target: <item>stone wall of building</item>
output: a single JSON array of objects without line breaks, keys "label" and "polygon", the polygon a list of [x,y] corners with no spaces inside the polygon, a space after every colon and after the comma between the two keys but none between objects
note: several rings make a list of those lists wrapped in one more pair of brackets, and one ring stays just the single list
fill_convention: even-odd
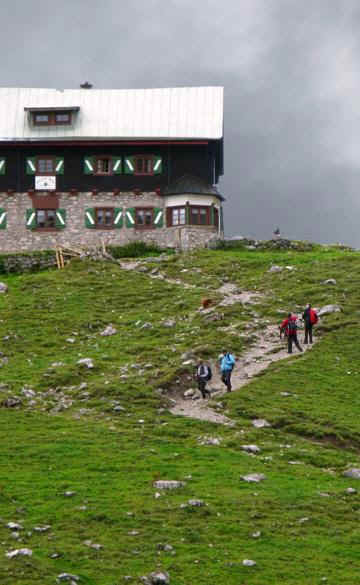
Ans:
[{"label": "stone wall of building", "polygon": [[[34,230],[26,228],[26,211],[34,206],[31,196],[27,193],[16,193],[9,195],[5,193],[0,193],[0,208],[7,212],[7,229],[0,229],[0,252],[7,252],[41,250],[48,250],[53,249],[57,246],[90,245],[103,241],[107,244],[122,245],[138,240],[155,243],[161,247],[177,247],[183,249],[202,247],[219,237],[218,230],[211,226],[194,226],[166,227],[166,216],[163,198],[153,192],[144,193],[137,195],[133,193],[122,193],[115,195],[111,192],[98,193],[94,195],[90,192],[84,192],[74,195],[67,193],[58,193],[59,208],[66,210],[66,228],[52,231]],[[162,228],[143,229],[127,228],[125,220],[122,229],[90,229],[85,227],[85,209],[96,207],[123,207],[121,208],[142,207],[164,208],[164,222]],[[41,197],[41,193],[36,196]]]}]

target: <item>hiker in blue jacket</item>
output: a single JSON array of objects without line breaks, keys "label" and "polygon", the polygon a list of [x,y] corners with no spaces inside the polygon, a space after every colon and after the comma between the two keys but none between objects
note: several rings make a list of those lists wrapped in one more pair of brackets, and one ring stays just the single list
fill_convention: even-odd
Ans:
[{"label": "hiker in blue jacket", "polygon": [[232,389],[231,382],[231,376],[235,363],[235,359],[233,355],[226,350],[223,350],[220,364],[221,372],[221,378],[223,382],[226,386],[229,393]]}]

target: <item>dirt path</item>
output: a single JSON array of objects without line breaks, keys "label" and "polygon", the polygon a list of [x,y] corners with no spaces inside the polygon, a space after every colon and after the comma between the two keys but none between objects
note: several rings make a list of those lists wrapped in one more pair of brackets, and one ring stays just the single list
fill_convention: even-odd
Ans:
[{"label": "dirt path", "polygon": [[[253,346],[247,351],[236,361],[236,365],[232,375],[232,381],[233,391],[239,390],[250,381],[253,376],[266,369],[271,363],[292,357],[287,352],[284,341],[279,341],[279,332],[278,327],[274,325],[269,325],[261,334],[256,334],[257,339]],[[171,414],[184,416],[230,426],[236,424],[223,414],[217,412],[212,408],[208,406],[208,401],[200,399],[196,400],[190,399],[184,399],[183,395],[179,395],[176,399],[176,404],[170,410]],[[224,385],[221,381],[219,368],[216,364],[212,364],[213,368],[213,378],[209,386],[212,395],[217,397],[226,394]],[[305,351],[312,347],[310,345],[302,347]],[[299,352],[295,347],[293,356]],[[299,337],[300,341],[302,337],[300,333]]]},{"label": "dirt path", "polygon": [[[259,333],[255,332],[256,342],[237,360],[232,376],[232,383],[233,391],[239,390],[251,380],[254,376],[267,368],[271,363],[290,358],[285,341],[279,339],[279,331],[277,325],[268,325]],[[177,402],[169,410],[173,414],[229,426],[233,426],[235,422],[209,406],[207,400],[188,398],[184,399],[184,388],[173,397]],[[237,303],[242,304],[256,304],[262,297],[261,293],[254,291],[240,291],[235,283],[225,283],[215,291],[223,297],[217,306],[229,306]],[[213,378],[208,386],[212,397],[218,397],[226,394],[226,390],[221,380],[219,365],[210,361],[213,373]],[[153,272],[144,272],[148,277],[161,280],[168,283],[180,285],[184,288],[196,288],[196,285],[188,284],[178,279],[168,278],[157,269]],[[143,265],[142,261],[118,262],[124,270],[139,270]],[[215,307],[201,311],[204,313],[213,312]],[[302,345],[304,351],[310,349],[311,345]],[[294,354],[298,353],[298,349],[294,348]],[[300,331],[299,340],[303,337]]]}]

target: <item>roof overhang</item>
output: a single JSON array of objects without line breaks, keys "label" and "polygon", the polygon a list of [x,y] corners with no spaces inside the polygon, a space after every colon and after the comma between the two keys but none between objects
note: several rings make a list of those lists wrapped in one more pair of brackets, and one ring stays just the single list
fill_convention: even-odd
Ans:
[{"label": "roof overhang", "polygon": [[116,138],[111,139],[107,138],[79,138],[69,137],[68,139],[64,138],[42,138],[23,138],[19,139],[13,138],[0,138],[0,146],[14,146],[19,145],[23,146],[36,144],[43,146],[49,145],[64,146],[84,146],[99,145],[123,145],[128,146],[132,145],[136,146],[157,145],[177,145],[181,146],[194,145],[207,145],[210,140],[188,140],[190,139],[184,140],[148,139],[130,139],[123,140]]},{"label": "roof overhang", "polygon": [[80,110],[80,106],[68,106],[60,107],[56,106],[58,107],[24,107],[24,111],[31,112],[39,112],[37,111],[46,112],[52,112],[56,111],[67,112],[65,111],[77,112]]}]

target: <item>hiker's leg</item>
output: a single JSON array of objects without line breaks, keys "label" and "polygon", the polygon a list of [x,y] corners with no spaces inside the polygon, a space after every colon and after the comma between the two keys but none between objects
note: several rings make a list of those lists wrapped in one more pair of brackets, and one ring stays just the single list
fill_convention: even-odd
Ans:
[{"label": "hiker's leg", "polygon": [[231,376],[232,372],[230,369],[227,373],[227,389],[230,393],[232,389],[231,382]]},{"label": "hiker's leg", "polygon": [[204,398],[206,397],[205,388],[205,384],[206,384],[204,380],[199,379],[198,386],[199,384],[199,389],[202,395],[202,398]]},{"label": "hiker's leg", "polygon": [[292,336],[290,335],[288,335],[288,352],[289,354],[292,353]]},{"label": "hiker's leg", "polygon": [[300,345],[296,334],[294,337],[294,342],[297,348],[301,353],[303,350]]},{"label": "hiker's leg", "polygon": [[311,345],[313,342],[312,331],[313,327],[311,324],[309,327],[309,339]]},{"label": "hiker's leg", "polygon": [[305,323],[305,333],[304,344],[308,344],[309,329],[307,325]]}]

